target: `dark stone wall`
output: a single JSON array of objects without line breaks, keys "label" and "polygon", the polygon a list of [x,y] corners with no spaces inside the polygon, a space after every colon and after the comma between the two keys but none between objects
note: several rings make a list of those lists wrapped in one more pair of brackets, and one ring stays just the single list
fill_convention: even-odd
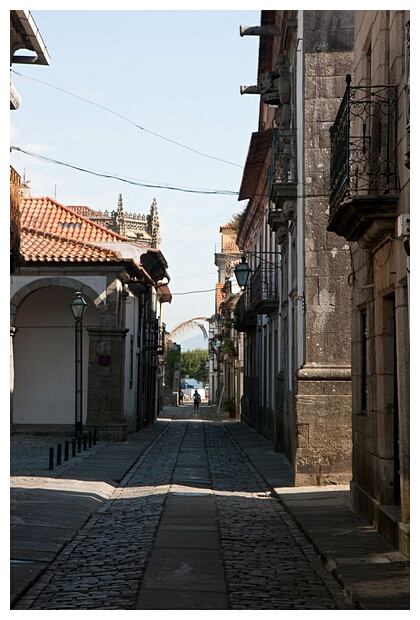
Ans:
[{"label": "dark stone wall", "polygon": [[354,11],[337,11],[327,10],[323,11],[319,10],[311,11],[312,10],[304,11],[304,47],[306,53],[341,51],[352,51],[354,44]]}]

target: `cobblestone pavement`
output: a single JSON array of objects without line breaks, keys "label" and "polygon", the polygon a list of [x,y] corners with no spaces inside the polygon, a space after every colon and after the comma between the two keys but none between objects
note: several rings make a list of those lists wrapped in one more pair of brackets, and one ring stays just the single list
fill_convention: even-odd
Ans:
[{"label": "cobblestone pavement", "polygon": [[[279,502],[271,496],[266,484],[209,409],[204,407],[198,415],[204,418],[204,433],[213,494],[216,501],[222,557],[227,584],[228,610],[290,609],[332,610],[352,608],[337,582],[326,569],[312,546]],[[131,610],[135,608],[171,485],[178,458],[191,420],[197,420],[190,408],[183,408],[178,416],[134,465],[112,496],[67,545],[37,582],[15,606],[16,610],[88,609]]]},{"label": "cobblestone pavement", "polygon": [[[22,476],[33,476],[47,478],[52,478],[64,472],[73,465],[74,459],[81,460],[94,454],[105,446],[107,442],[99,439],[95,444],[87,445],[86,450],[82,444],[80,453],[76,451],[76,456],[72,457],[72,452],[71,439],[60,434],[56,435],[52,433],[35,435],[22,433],[11,436],[10,461],[10,475],[19,477]],[[66,440],[70,442],[69,449],[69,460],[65,461],[64,445]],[[53,468],[49,469],[49,452],[50,448],[54,448]],[[57,466],[57,459],[58,445],[60,445],[62,453],[61,463]]]},{"label": "cobblestone pavement", "polygon": [[226,436],[227,432],[222,425],[207,426],[207,437],[209,460],[219,517],[222,551],[229,591],[230,609],[237,610],[288,609],[292,610],[351,609],[336,581],[326,569],[310,543],[278,501],[271,496],[269,488],[255,469],[232,444]]}]

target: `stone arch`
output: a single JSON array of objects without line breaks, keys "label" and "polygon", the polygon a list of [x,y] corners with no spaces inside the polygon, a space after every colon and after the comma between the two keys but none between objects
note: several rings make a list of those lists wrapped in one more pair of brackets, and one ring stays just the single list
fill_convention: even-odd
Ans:
[{"label": "stone arch", "polygon": [[88,325],[99,327],[107,311],[99,292],[75,277],[40,277],[25,284],[14,293],[11,300],[11,424],[16,425],[71,427],[74,416],[74,394],[75,390],[74,375],[74,321],[70,308],[66,306],[72,300],[72,291],[80,290],[89,304],[84,324],[83,352],[83,381],[84,419],[86,420],[88,377],[88,363],[90,348],[90,341],[87,329]]},{"label": "stone arch", "polygon": [[34,280],[24,285],[15,292],[11,299],[10,316],[10,325],[15,326],[16,316],[20,306],[32,292],[48,287],[61,287],[72,288],[79,291],[91,301],[92,301],[98,310],[101,323],[106,312],[106,307],[100,295],[91,287],[77,278],[65,276],[53,276],[49,277],[45,277]]}]

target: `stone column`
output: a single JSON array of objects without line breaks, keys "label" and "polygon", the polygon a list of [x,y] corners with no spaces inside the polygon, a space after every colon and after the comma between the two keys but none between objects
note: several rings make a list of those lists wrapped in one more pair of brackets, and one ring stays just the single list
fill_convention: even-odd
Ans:
[{"label": "stone column", "polygon": [[398,402],[400,462],[401,508],[401,522],[404,524],[410,524],[410,335],[407,325],[409,325],[408,308],[408,290],[406,286],[396,288],[395,295],[396,325],[397,369],[397,377],[399,402]]},{"label": "stone column", "polygon": [[127,435],[127,426],[124,415],[124,373],[125,339],[128,329],[101,327],[91,327],[86,329],[89,336],[88,387],[87,419],[85,425],[89,428],[97,427],[100,437],[110,439],[124,440]]}]

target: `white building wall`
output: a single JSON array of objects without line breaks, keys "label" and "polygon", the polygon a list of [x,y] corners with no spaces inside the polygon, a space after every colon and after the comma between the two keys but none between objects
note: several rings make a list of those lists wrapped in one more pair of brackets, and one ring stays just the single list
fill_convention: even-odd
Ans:
[{"label": "white building wall", "polygon": [[[75,413],[75,323],[70,306],[78,282],[91,288],[93,300],[84,295],[88,305],[83,322],[83,423],[86,423],[87,407],[89,340],[87,328],[100,326],[99,313],[95,305],[101,300],[106,307],[106,276],[88,276],[65,278],[54,276],[50,278],[64,285],[50,286],[29,292],[27,286],[48,278],[45,274],[30,276],[11,276],[10,289],[11,299],[20,304],[16,316],[14,333],[11,343],[11,422],[17,424],[73,424]],[[128,427],[134,428],[137,412],[138,372],[138,357],[137,344],[139,300],[130,294],[126,300],[126,326],[128,330],[125,343],[124,414]],[[73,288],[68,284],[64,280],[76,282]],[[131,350],[130,344],[131,338],[134,344]],[[19,300],[20,293],[23,297]]]},{"label": "white building wall", "polygon": [[[45,288],[33,292],[25,299],[18,311],[15,324],[16,332],[13,338],[14,382],[12,400],[12,422],[19,424],[73,424],[75,419],[75,322],[69,305],[74,296],[74,290],[58,286]],[[83,419],[85,423],[87,410],[87,378],[89,342],[85,327],[99,325],[99,318],[97,308],[90,302],[86,311],[83,323],[84,332],[83,341]]]}]

